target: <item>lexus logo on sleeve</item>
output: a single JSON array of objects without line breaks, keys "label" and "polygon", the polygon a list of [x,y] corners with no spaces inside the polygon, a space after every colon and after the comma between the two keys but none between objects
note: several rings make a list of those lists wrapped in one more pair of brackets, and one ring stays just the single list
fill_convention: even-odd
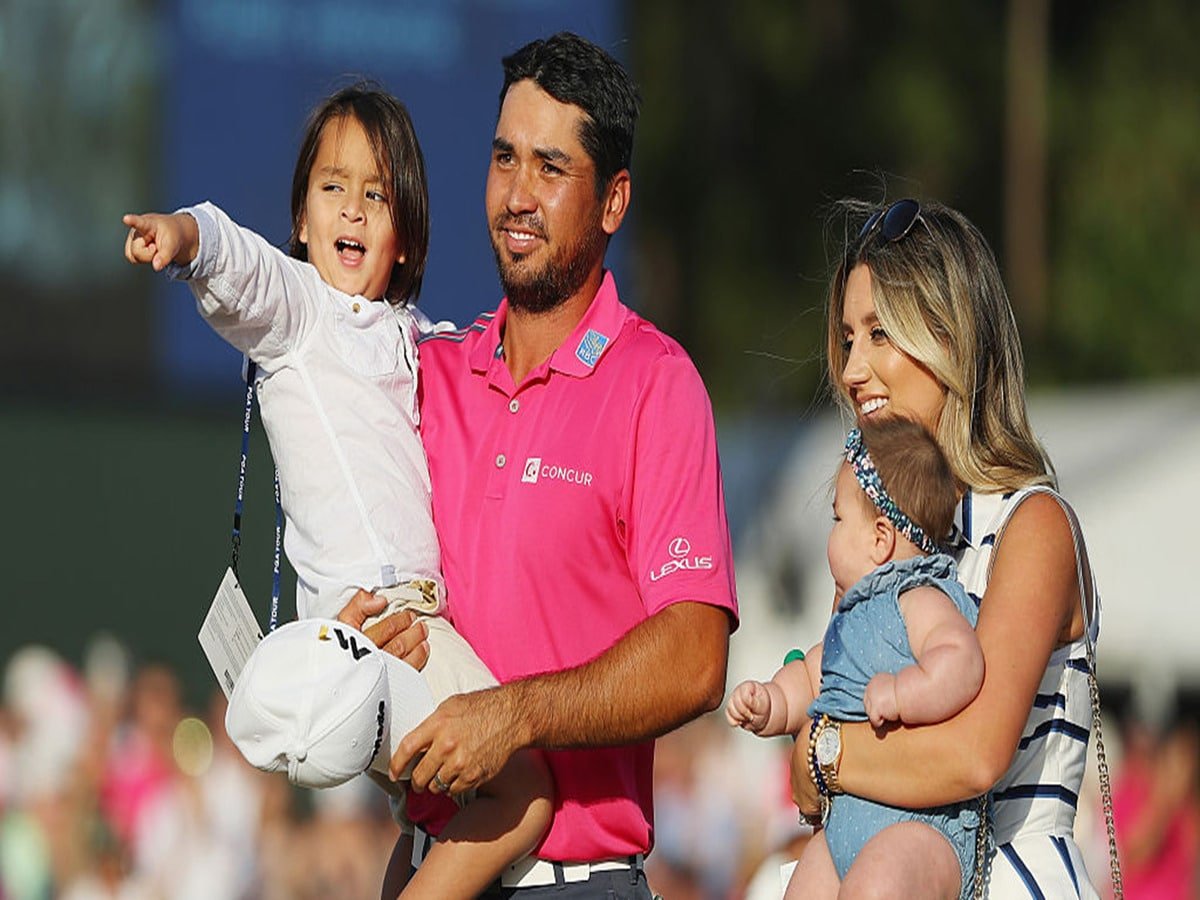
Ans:
[{"label": "lexus logo on sleeve", "polygon": [[656,569],[651,571],[649,577],[652,582],[656,582],[680,570],[710,570],[714,568],[712,556],[704,555],[693,555],[690,543],[686,538],[679,536],[669,542],[667,550],[671,558]]}]

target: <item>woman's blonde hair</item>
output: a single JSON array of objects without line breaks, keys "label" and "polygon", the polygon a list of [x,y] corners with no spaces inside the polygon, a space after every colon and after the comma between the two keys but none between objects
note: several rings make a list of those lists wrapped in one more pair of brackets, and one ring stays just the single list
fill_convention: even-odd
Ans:
[{"label": "woman's blonde hair", "polygon": [[841,377],[847,360],[842,321],[847,275],[860,263],[869,267],[876,314],[892,345],[926,367],[948,390],[936,437],[957,478],[966,486],[986,491],[1011,490],[1035,484],[1055,485],[1054,469],[1029,424],[1025,400],[1023,358],[1014,316],[993,254],[982,235],[961,213],[937,203],[921,202],[919,217],[904,237],[888,242],[877,227],[862,238],[853,237],[877,206],[849,200],[838,203],[846,225],[845,251],[831,281],[828,300],[828,375],[839,400],[851,408],[850,398]]}]

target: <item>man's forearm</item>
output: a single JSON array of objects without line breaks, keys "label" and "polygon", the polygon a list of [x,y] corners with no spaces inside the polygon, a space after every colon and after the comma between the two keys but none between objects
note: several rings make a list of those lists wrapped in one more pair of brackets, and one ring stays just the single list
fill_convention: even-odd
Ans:
[{"label": "man's forearm", "polygon": [[576,668],[520,679],[499,688],[509,705],[521,744],[548,749],[618,745],[653,739],[718,706],[724,695],[730,619],[726,610],[697,602],[678,602],[636,626],[601,656]]}]

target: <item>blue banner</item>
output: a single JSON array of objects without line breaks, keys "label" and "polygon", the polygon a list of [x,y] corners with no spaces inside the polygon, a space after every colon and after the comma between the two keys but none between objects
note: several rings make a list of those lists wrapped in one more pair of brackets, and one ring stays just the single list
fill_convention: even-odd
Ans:
[{"label": "blue banner", "polygon": [[[502,80],[501,57],[533,39],[568,29],[591,39],[628,65],[627,46],[617,0],[565,3],[560,0],[245,0],[173,0],[166,12],[163,69],[165,207],[174,208],[209,199],[278,246],[287,244],[290,182],[306,115],[323,97],[357,77],[370,77],[401,98],[411,112],[426,159],[431,195],[431,245],[420,305],[430,317],[463,323],[498,303],[500,294],[484,216],[484,187]],[[235,396],[240,385],[238,356],[200,320],[182,285],[166,284],[156,308],[159,369],[172,389]]]}]

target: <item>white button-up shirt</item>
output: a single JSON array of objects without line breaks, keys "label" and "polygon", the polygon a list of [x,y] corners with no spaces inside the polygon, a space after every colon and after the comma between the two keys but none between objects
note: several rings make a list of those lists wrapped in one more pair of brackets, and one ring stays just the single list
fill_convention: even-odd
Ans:
[{"label": "white button-up shirt", "polygon": [[207,203],[184,210],[196,219],[200,234],[199,254],[191,266],[171,272],[188,280],[202,315],[221,336],[257,363],[256,387],[266,432],[278,467],[286,527],[283,547],[298,576],[297,609],[300,617],[336,615],[357,588],[374,589],[412,579],[432,579],[441,584],[439,549],[432,519],[429,471],[417,430],[417,319],[409,308],[347,295],[325,283],[313,266],[285,255],[258,235],[239,226],[217,207]]}]

